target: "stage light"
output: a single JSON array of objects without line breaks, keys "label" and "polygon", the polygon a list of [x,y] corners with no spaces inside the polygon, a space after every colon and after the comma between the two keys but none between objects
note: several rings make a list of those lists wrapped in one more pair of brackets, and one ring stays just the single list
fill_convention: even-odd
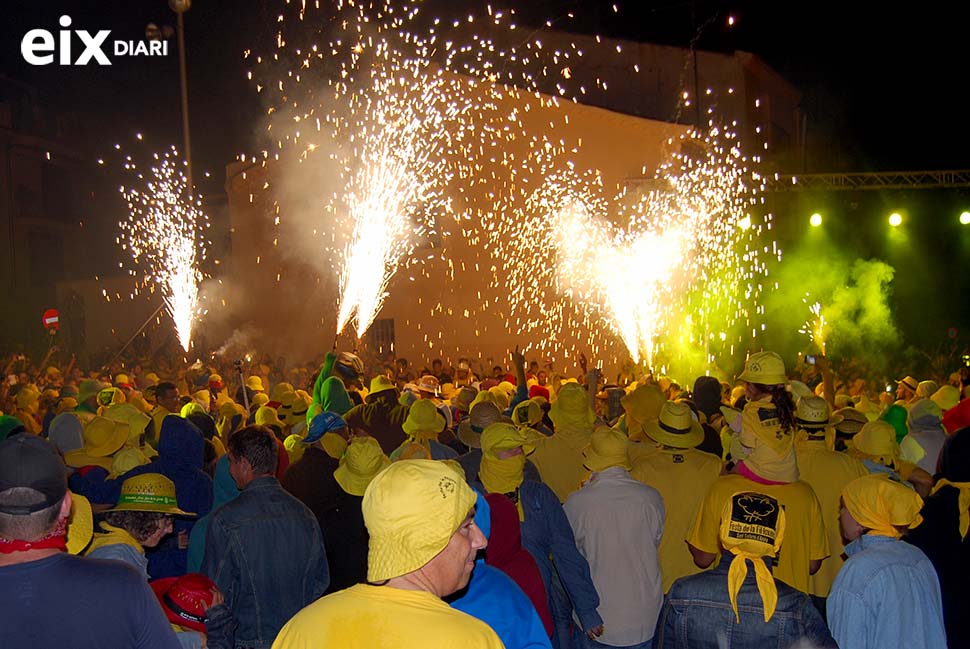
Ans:
[{"label": "stage light", "polygon": [[813,213],[810,218],[810,222],[811,226],[815,227],[819,227],[822,223],[822,215],[819,213]]},{"label": "stage light", "polygon": [[959,220],[961,224],[966,225],[970,224],[970,212],[965,211],[960,214]]},{"label": "stage light", "polygon": [[751,219],[749,215],[747,215],[738,221],[738,225],[742,230],[746,230],[750,229],[751,225]]},{"label": "stage light", "polygon": [[902,216],[898,213],[892,213],[889,218],[889,224],[893,227],[898,227],[902,222]]}]

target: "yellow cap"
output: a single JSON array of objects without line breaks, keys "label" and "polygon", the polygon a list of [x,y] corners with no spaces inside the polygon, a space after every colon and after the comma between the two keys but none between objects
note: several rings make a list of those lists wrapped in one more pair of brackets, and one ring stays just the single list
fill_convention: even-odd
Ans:
[{"label": "yellow cap", "polygon": [[389,465],[390,461],[383,452],[379,443],[374,437],[355,437],[350,443],[338,467],[334,472],[334,477],[341,488],[350,495],[363,496],[367,487],[371,481],[378,473]]},{"label": "yellow cap", "polygon": [[264,390],[261,377],[256,375],[252,375],[247,378],[245,384],[249,389],[258,392],[263,392]]},{"label": "yellow cap", "polygon": [[368,582],[379,582],[410,573],[424,566],[447,546],[451,538],[472,511],[476,501],[476,494],[450,466],[434,460],[403,460],[391,464],[372,480],[365,491],[362,504],[363,517],[370,536],[368,558]]}]

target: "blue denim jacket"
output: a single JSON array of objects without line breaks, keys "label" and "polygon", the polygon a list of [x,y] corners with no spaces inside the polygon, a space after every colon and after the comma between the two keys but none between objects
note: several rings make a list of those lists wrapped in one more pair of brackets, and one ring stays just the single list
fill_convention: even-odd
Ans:
[{"label": "blue denim jacket", "polygon": [[807,595],[777,580],[778,598],[775,613],[768,622],[764,622],[762,600],[757,587],[754,569],[750,567],[737,599],[741,623],[738,623],[730,602],[727,586],[727,574],[733,555],[725,553],[717,567],[702,573],[677,580],[672,586],[661,611],[654,640],[654,649],[787,649],[802,638],[810,639],[816,647],[837,647],[821,616]]},{"label": "blue denim jacket", "polygon": [[224,594],[226,601],[238,624],[235,634],[235,647],[269,648],[283,625],[297,612],[321,596],[329,584],[329,575],[321,531],[315,517],[305,505],[282,489],[275,477],[259,477],[249,484],[240,495],[213,513],[208,528],[201,571],[212,579]]},{"label": "blue denim jacket", "polygon": [[827,602],[827,615],[830,626],[842,649],[859,649],[889,647],[905,647],[909,649],[933,649],[947,647],[939,582],[933,565],[921,550],[901,540],[867,533],[845,547],[848,559],[837,576]]}]

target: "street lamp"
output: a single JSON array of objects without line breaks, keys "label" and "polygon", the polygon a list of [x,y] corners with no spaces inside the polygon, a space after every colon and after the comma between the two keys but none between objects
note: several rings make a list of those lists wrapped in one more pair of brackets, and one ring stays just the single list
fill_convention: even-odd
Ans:
[{"label": "street lamp", "polygon": [[190,199],[193,193],[193,185],[189,120],[187,92],[186,63],[183,14],[190,9],[191,0],[168,0],[169,7],[177,14],[177,29],[179,56],[182,116],[183,124],[184,151],[187,167],[187,185]]}]

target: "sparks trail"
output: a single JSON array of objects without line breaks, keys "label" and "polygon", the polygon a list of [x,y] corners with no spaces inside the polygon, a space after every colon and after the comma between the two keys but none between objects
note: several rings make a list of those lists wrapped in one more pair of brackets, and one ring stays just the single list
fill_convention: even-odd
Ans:
[{"label": "sparks trail", "polygon": [[161,293],[167,310],[174,323],[181,346],[187,353],[191,342],[193,325],[199,314],[199,288],[204,276],[200,268],[206,257],[207,243],[204,235],[210,224],[201,207],[201,199],[189,197],[187,178],[184,173],[185,163],[173,146],[168,152],[151,155],[155,163],[144,173],[129,154],[125,156],[124,168],[135,182],[119,188],[128,205],[128,219],[119,223],[122,233],[116,241],[129,251],[138,270],[130,270],[141,284]]}]

